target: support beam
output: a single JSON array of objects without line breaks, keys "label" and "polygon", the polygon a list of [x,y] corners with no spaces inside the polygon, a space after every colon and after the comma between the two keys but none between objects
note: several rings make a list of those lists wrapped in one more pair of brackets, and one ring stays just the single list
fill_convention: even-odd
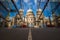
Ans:
[{"label": "support beam", "polygon": [[37,0],[37,7],[39,10],[40,6],[41,0]]},{"label": "support beam", "polygon": [[0,5],[2,5],[2,6],[5,10],[9,12],[9,10],[5,7],[1,1],[0,0]]},{"label": "support beam", "polygon": [[9,11],[6,7],[5,7],[1,1],[0,2],[0,6],[2,6],[6,11],[11,12],[16,12],[16,10],[12,10],[11,7]]},{"label": "support beam", "polygon": [[18,13],[19,13],[19,11],[15,3],[14,4],[14,0],[11,0],[11,1],[15,7]]},{"label": "support beam", "polygon": [[52,25],[51,20],[49,15],[49,19],[50,25]]},{"label": "support beam", "polygon": [[20,2],[21,10],[23,8],[22,4],[22,0],[20,0]]},{"label": "support beam", "polygon": [[[54,14],[57,9],[60,5],[60,1],[54,9],[52,9],[52,14]],[[58,22],[57,21],[56,14],[55,17],[56,27],[59,25],[57,24]]]},{"label": "support beam", "polygon": [[59,6],[60,6],[60,1],[54,9],[52,9],[52,15],[54,12],[53,10],[55,10],[56,11]]},{"label": "support beam", "polygon": [[0,18],[4,19],[6,22],[8,20],[5,20],[5,18],[1,15],[3,14],[0,14]]},{"label": "support beam", "polygon": [[40,19],[41,16],[47,6],[49,2],[49,0],[47,0],[46,4],[45,4],[40,16],[39,17],[38,19]]},{"label": "support beam", "polygon": [[10,12],[16,12],[16,10],[14,10],[10,9]]}]

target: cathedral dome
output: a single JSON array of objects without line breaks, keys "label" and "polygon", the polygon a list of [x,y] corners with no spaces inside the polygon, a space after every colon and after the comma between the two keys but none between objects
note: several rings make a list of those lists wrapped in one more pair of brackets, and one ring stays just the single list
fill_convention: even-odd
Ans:
[{"label": "cathedral dome", "polygon": [[43,10],[39,8],[38,10],[37,8],[37,15],[40,15],[42,11]]},{"label": "cathedral dome", "polygon": [[23,12],[25,10],[21,9],[19,11]]},{"label": "cathedral dome", "polygon": [[22,9],[19,10],[19,15],[21,15],[22,17],[24,10]]},{"label": "cathedral dome", "polygon": [[37,11],[41,11],[42,13],[42,9],[39,8]]},{"label": "cathedral dome", "polygon": [[33,10],[32,9],[28,9],[27,12],[28,13],[29,12],[33,12]]},{"label": "cathedral dome", "polygon": [[33,10],[32,9],[28,9],[27,12],[26,16],[27,14],[27,16],[30,15],[34,15]]}]

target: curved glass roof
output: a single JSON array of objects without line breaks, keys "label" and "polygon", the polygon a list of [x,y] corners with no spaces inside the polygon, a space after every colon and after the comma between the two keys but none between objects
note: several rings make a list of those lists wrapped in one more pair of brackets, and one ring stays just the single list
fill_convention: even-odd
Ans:
[{"label": "curved glass roof", "polygon": [[24,14],[25,16],[27,11],[30,7],[32,9],[35,15],[36,15],[36,10],[39,8],[41,8],[43,11],[44,16],[52,16],[53,11],[56,15],[59,15],[60,13],[60,4],[59,6],[60,2],[59,0],[0,0],[0,14],[4,15],[2,16],[5,17],[10,13],[10,17],[12,17],[16,15],[18,12],[19,14],[19,9],[22,9],[20,8],[24,9]]}]

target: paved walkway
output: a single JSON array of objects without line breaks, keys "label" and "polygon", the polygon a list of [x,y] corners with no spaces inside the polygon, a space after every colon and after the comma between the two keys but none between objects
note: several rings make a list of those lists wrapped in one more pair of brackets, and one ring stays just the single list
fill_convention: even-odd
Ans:
[{"label": "paved walkway", "polygon": [[38,29],[32,28],[34,29],[26,28],[17,28],[15,29],[0,29],[0,40],[60,40],[60,28],[50,28],[42,29]]},{"label": "paved walkway", "polygon": [[28,40],[32,40],[31,28],[29,28]]}]

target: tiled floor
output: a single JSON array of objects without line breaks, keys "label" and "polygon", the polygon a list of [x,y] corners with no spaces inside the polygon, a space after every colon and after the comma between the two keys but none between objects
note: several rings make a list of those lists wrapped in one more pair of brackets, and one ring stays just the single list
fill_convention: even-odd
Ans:
[{"label": "tiled floor", "polygon": [[30,37],[30,40],[60,40],[60,28],[47,28],[45,29],[41,28],[43,29],[39,28],[41,29],[37,28],[38,29],[34,28],[31,29],[27,28],[20,28],[8,29],[4,28],[6,29],[0,29],[0,40],[29,40]]}]

